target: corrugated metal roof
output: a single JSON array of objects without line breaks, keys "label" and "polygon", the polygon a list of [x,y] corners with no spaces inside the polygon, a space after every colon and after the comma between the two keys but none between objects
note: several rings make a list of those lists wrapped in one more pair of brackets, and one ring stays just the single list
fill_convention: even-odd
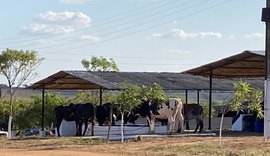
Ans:
[{"label": "corrugated metal roof", "polygon": [[[28,87],[32,89],[40,89],[44,87],[45,89],[58,90],[65,90],[88,89],[111,89],[109,90],[119,89],[119,84],[123,82],[127,82],[136,84],[141,85],[151,85],[155,83],[159,84],[164,90],[209,90],[209,79],[201,76],[196,76],[185,74],[180,73],[158,72],[98,72],[80,71],[74,70],[76,71],[60,71],[46,78],[35,83]],[[217,79],[213,79],[212,83],[213,90],[233,90],[233,83],[237,82],[234,80]],[[257,86],[259,85],[263,86],[263,83],[258,83]]]},{"label": "corrugated metal roof", "polygon": [[182,72],[182,73],[187,74],[197,75],[204,76],[209,76],[211,71],[212,71],[212,76],[218,78],[232,78],[253,77],[264,77],[265,70],[264,69],[265,59],[264,55],[264,51],[245,51],[243,52],[223,59],[207,64]]},{"label": "corrugated metal roof", "polygon": [[89,72],[83,71],[60,71],[46,78],[35,83],[28,87],[29,88],[36,89],[40,89],[44,87],[44,89],[56,89],[60,90],[71,89],[98,89],[102,88],[107,89],[117,89],[118,87],[117,85],[110,82],[102,79],[94,75]]}]

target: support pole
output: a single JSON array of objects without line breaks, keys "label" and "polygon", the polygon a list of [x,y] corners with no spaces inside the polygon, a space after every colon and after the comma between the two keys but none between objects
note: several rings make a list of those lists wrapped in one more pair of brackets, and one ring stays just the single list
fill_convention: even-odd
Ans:
[{"label": "support pole", "polygon": [[188,103],[188,90],[185,90],[185,101],[187,105]]},{"label": "support pole", "polygon": [[210,77],[209,88],[209,128],[207,129],[211,130],[211,119],[212,105],[212,68],[210,71],[209,79]]},{"label": "support pole", "polygon": [[100,105],[102,105],[102,87],[100,87]]},{"label": "support pole", "polygon": [[197,90],[197,104],[200,104],[200,90]]},{"label": "support pole", "polygon": [[[188,90],[185,90],[185,95],[186,99],[185,100],[186,104],[188,104]],[[186,130],[190,130],[189,123],[190,122],[186,120],[185,122],[186,124]]]},{"label": "support pole", "polygon": [[43,85],[42,90],[42,117],[41,121],[42,127],[42,131],[44,131],[44,119],[45,105],[45,88]]},{"label": "support pole", "polygon": [[266,34],[265,43],[265,78],[264,97],[264,138],[267,139],[270,135],[270,0],[267,0],[266,3],[266,8],[263,8],[262,13],[262,18],[261,20],[266,23],[266,31],[265,36]]}]

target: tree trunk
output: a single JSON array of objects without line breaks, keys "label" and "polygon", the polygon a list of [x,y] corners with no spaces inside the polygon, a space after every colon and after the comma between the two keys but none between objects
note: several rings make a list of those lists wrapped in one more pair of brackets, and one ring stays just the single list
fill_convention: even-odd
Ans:
[{"label": "tree trunk", "polygon": [[9,115],[8,126],[8,134],[7,138],[10,139],[12,139],[12,118],[14,117],[10,116]]},{"label": "tree trunk", "polygon": [[224,114],[226,113],[222,113],[220,125],[219,136],[219,145],[222,146],[222,130],[223,126]]},{"label": "tree trunk", "polygon": [[8,124],[8,137],[6,138],[11,139],[12,139],[12,125],[13,111],[13,106],[12,101],[13,103],[12,87],[13,86],[9,85],[9,96],[10,96],[9,100],[10,108],[10,112]]},{"label": "tree trunk", "polygon": [[123,126],[124,122],[124,113],[121,113],[121,141],[123,144],[124,140],[124,130]]}]

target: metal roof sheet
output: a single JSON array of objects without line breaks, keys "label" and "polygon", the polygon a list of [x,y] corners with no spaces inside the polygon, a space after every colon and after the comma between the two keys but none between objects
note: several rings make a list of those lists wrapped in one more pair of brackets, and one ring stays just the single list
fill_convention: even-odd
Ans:
[{"label": "metal roof sheet", "polygon": [[242,51],[244,52],[228,57],[224,58],[220,60],[210,63],[191,69],[182,72],[182,73],[187,74],[197,75],[204,76],[209,76],[211,71],[212,71],[212,76],[218,78],[233,78],[254,77],[264,77],[265,70],[264,68],[265,62],[264,51],[250,51],[246,50],[248,51]]},{"label": "metal roof sheet", "polygon": [[[41,89],[44,85],[44,89],[59,90],[85,89],[108,89],[112,90],[115,89],[119,89],[119,84],[123,82],[127,82],[136,84],[141,85],[151,85],[155,83],[159,84],[164,90],[209,90],[209,81],[207,78],[200,76],[196,76],[185,74],[180,73],[158,72],[98,72],[80,71],[74,70],[76,71],[60,71],[46,78],[35,83],[28,87],[34,89]],[[212,84],[214,90],[232,90],[234,81],[230,80],[220,79],[213,79],[213,86]]]}]

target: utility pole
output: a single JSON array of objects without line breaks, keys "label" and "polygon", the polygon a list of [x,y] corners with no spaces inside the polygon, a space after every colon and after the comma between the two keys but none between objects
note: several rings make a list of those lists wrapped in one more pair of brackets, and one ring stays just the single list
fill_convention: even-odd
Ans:
[{"label": "utility pole", "polygon": [[266,23],[266,31],[265,36],[266,34],[265,43],[265,78],[264,97],[264,137],[266,140],[269,136],[270,138],[270,0],[266,0],[266,8],[263,8],[262,11],[262,16],[261,20]]}]

